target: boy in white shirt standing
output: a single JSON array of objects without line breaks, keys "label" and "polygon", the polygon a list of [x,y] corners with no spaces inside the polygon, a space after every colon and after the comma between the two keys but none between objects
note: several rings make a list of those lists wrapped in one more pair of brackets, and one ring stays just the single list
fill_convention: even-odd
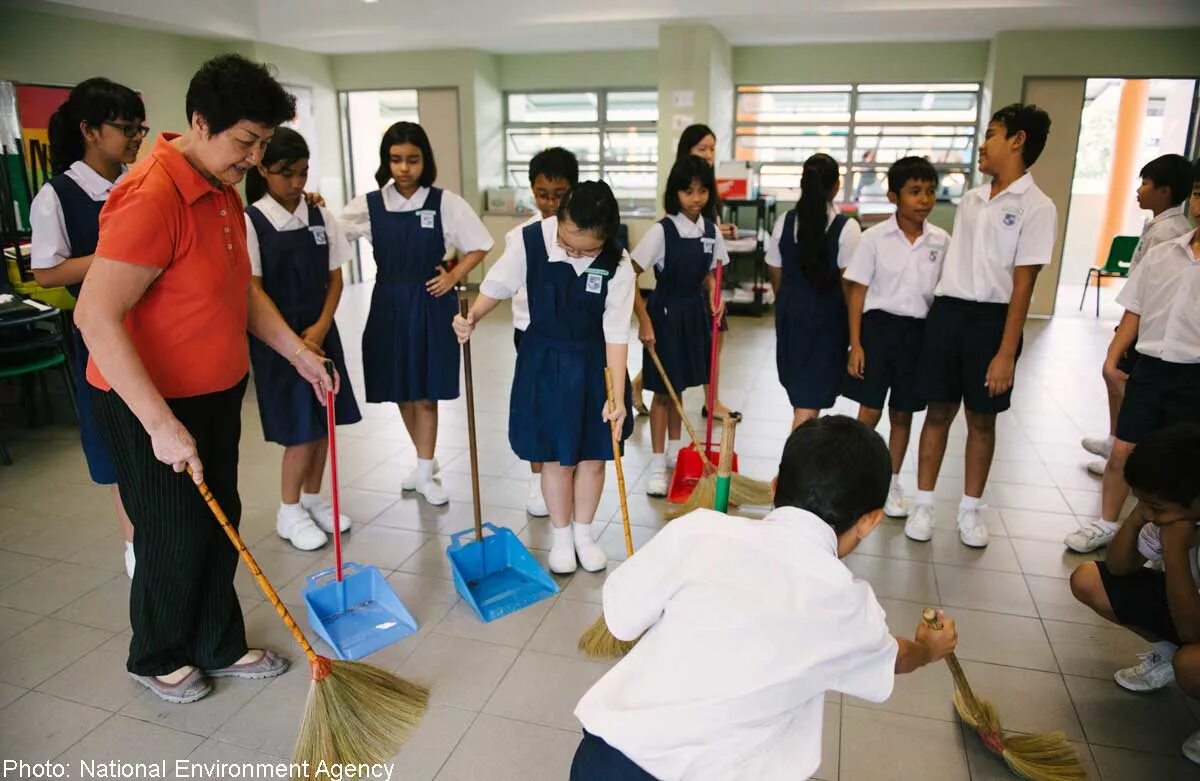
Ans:
[{"label": "boy in white shirt standing", "polygon": [[[1184,207],[1193,184],[1192,163],[1181,155],[1167,154],[1150,161],[1140,170],[1141,184],[1136,193],[1138,207],[1151,211],[1153,215],[1145,224],[1130,261],[1130,274],[1149,250],[1160,243],[1174,239],[1193,230]],[[1110,414],[1110,429],[1108,437],[1089,437],[1082,440],[1082,448],[1102,458],[1087,464],[1087,469],[1092,475],[1103,476],[1105,466],[1116,432],[1117,417],[1124,395],[1124,380],[1132,371],[1138,355],[1134,344],[1118,363],[1120,374],[1111,379],[1105,374]]]},{"label": "boy in white shirt standing", "polygon": [[824,693],[830,689],[877,702],[890,697],[895,673],[909,672],[950,654],[958,641],[954,621],[947,618],[939,631],[918,625],[915,641],[893,637],[869,584],[855,578],[841,560],[880,523],[888,485],[889,453],[879,436],[848,416],[826,416],[803,424],[789,436],[780,463],[774,510],[763,520],[744,519],[701,509],[671,523],[608,577],[603,590],[604,618],[615,637],[640,642],[583,696],[575,712],[585,731],[571,770],[571,781],[627,781],[647,779],[702,781],[787,781],[809,777],[820,764]]},{"label": "boy in white shirt standing", "polygon": [[[1195,230],[1152,248],[1131,273],[1116,302],[1126,308],[1109,348],[1103,370],[1107,379],[1120,380],[1123,374],[1119,366],[1122,356],[1133,348],[1140,356],[1125,382],[1125,391],[1116,426],[1116,434],[1103,476],[1100,518],[1064,538],[1066,546],[1078,552],[1090,552],[1111,542],[1120,526],[1117,520],[1130,489],[1124,478],[1124,465],[1139,440],[1170,424],[1185,421],[1200,422],[1200,231]],[[1200,163],[1191,201],[1192,217],[1200,220]]]},{"label": "boy in white shirt standing", "polygon": [[897,207],[893,217],[865,231],[843,277],[849,284],[848,300],[850,349],[843,395],[860,403],[858,419],[874,429],[880,422],[885,397],[888,401],[892,481],[884,511],[890,517],[906,517],[908,512],[899,477],[910,438],[912,414],[926,408],[917,391],[917,370],[923,339],[925,323],[941,270],[950,235],[926,220],[935,203],[939,177],[933,165],[923,157],[903,157],[892,164],[887,173],[888,199]]},{"label": "boy in white shirt standing", "polygon": [[993,181],[967,192],[958,207],[952,237],[925,330],[918,389],[929,405],[920,441],[916,506],[905,525],[905,535],[920,542],[932,538],[934,490],[946,449],[950,427],[962,402],[966,409],[967,432],[964,492],[958,511],[957,525],[961,543],[973,547],[986,547],[990,534],[979,513],[995,447],[995,416],[1010,407],[1016,362],[1021,351],[1022,333],[1038,271],[1051,259],[1056,230],[1056,206],[1036,185],[1028,171],[1043,151],[1050,127],[1050,116],[1034,105],[1011,104],[993,114],[979,151],[979,170]]}]

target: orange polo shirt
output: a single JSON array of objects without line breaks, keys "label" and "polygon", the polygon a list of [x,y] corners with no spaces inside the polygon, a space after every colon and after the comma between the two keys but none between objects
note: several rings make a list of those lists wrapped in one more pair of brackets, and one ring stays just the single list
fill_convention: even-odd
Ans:
[{"label": "orange polo shirt", "polygon": [[[164,398],[181,398],[225,390],[237,384],[248,371],[247,316],[248,287],[251,275],[242,202],[233,186],[213,187],[171,142],[178,134],[162,133],[149,157],[136,164],[112,191],[100,215],[99,240],[95,254],[111,260],[158,268],[162,272],[128,313],[123,322],[151,379]],[[111,389],[90,357],[86,374],[90,384],[102,390]]]}]

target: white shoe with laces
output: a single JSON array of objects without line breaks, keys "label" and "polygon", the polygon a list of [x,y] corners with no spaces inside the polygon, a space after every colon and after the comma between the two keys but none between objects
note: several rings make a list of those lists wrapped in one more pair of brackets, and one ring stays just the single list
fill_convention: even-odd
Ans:
[{"label": "white shoe with laces", "polygon": [[533,517],[541,518],[548,517],[549,513],[544,497],[541,486],[540,474],[536,474],[531,477],[525,505],[527,513]]},{"label": "white shoe with laces", "polygon": [[647,495],[654,497],[665,497],[668,492],[669,483],[666,471],[656,471],[650,477],[647,486]]},{"label": "white shoe with laces", "polygon": [[1115,682],[1126,690],[1134,692],[1152,692],[1166,687],[1174,683],[1173,652],[1167,654],[1157,649],[1138,655],[1140,661],[1137,665],[1117,671],[1114,675]]},{"label": "white shoe with laces", "polygon": [[908,518],[904,527],[905,536],[915,541],[926,542],[931,539],[935,523],[933,507],[928,505],[918,504]]},{"label": "white shoe with laces", "polygon": [[[325,532],[331,535],[334,531],[334,514],[332,505],[325,497],[320,497],[304,507],[311,519]],[[344,514],[340,514],[339,526],[342,533],[350,532],[352,525],[352,520]]]},{"label": "white shoe with laces", "polygon": [[910,511],[902,487],[898,485],[890,487],[884,507],[884,512],[886,516],[896,518],[903,518],[908,516]]},{"label": "white shoe with laces", "polygon": [[1111,451],[1112,445],[1111,441],[1109,437],[1090,437],[1082,439],[1081,443],[1082,447],[1088,452],[1105,459],[1109,457]]},{"label": "white shoe with laces", "polygon": [[1200,730],[1191,734],[1183,743],[1181,749],[1184,756],[1193,763],[1200,765]]},{"label": "white shoe with laces", "polygon": [[311,551],[319,548],[326,544],[327,536],[315,523],[305,510],[297,504],[294,508],[281,506],[277,514],[277,522],[276,529],[278,536],[288,541],[296,548],[302,551]]},{"label": "white shoe with laces", "polygon": [[[406,477],[401,480],[401,487],[402,491],[413,491],[417,489],[418,479],[418,467],[414,467],[412,471]],[[432,470],[434,474],[433,480],[438,481],[437,475],[440,471],[440,466],[436,457],[433,460],[433,465]]]},{"label": "white shoe with laces", "polygon": [[1095,460],[1087,463],[1085,468],[1088,473],[1094,476],[1102,478],[1106,470],[1107,462],[1106,460]]},{"label": "white shoe with laces", "polygon": [[957,525],[960,541],[966,546],[976,548],[982,548],[988,545],[990,538],[989,530],[978,512],[985,507],[981,505],[976,508],[960,510],[957,519]]},{"label": "white shoe with laces", "polygon": [[1096,522],[1092,522],[1086,526],[1070,533],[1064,539],[1064,544],[1071,550],[1078,553],[1089,553],[1108,545],[1115,536],[1116,530],[1110,530]]}]

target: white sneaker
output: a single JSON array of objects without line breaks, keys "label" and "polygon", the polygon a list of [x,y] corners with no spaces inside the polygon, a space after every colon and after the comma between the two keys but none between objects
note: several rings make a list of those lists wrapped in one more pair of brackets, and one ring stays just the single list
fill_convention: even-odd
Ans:
[{"label": "white sneaker", "polygon": [[132,580],[134,574],[136,561],[133,544],[130,540],[124,543],[124,564],[128,577]]},{"label": "white sneaker", "polygon": [[1086,464],[1086,471],[1091,475],[1102,478],[1106,470],[1107,460],[1095,460]]},{"label": "white sneaker", "polygon": [[572,523],[574,546],[580,564],[587,572],[595,572],[605,569],[607,565],[607,556],[592,537],[592,524]]},{"label": "white sneaker", "polygon": [[575,546],[571,525],[561,528],[551,527],[552,539],[552,545],[548,557],[548,564],[551,572],[557,574],[570,574],[576,571],[577,565]]},{"label": "white sneaker", "polygon": [[541,518],[548,517],[549,512],[542,492],[540,474],[536,474],[531,477],[525,505],[527,512],[530,516]]},{"label": "white sneaker", "polygon": [[[334,530],[334,516],[332,504],[322,496],[311,504],[305,507],[305,509],[314,522],[325,532],[332,534]],[[344,533],[349,532],[352,526],[352,520],[344,514],[340,514],[340,530]]]},{"label": "white sneaker", "polygon": [[[412,491],[417,489],[418,477],[418,468],[414,467],[412,471],[409,475],[401,480],[401,487],[402,491]],[[434,480],[438,480],[437,475],[440,470],[440,466],[436,457],[433,460],[433,466]]]},{"label": "white sneaker", "polygon": [[884,507],[884,514],[889,517],[900,518],[909,516],[909,509],[908,504],[901,486],[897,485],[890,488]]},{"label": "white sneaker", "polygon": [[957,526],[961,542],[968,547],[981,548],[988,546],[990,535],[989,530],[979,515],[979,507],[974,509],[960,510],[957,520]]},{"label": "white sneaker", "polygon": [[915,541],[925,542],[931,539],[935,523],[933,506],[918,504],[908,518],[904,527],[905,536]]},{"label": "white sneaker", "polygon": [[1184,756],[1192,762],[1196,764],[1200,764],[1200,730],[1191,734],[1184,742],[1181,749]]},{"label": "white sneaker", "polygon": [[1115,536],[1116,530],[1110,530],[1093,521],[1086,526],[1070,533],[1064,539],[1064,544],[1070,549],[1078,553],[1089,553],[1108,545]]},{"label": "white sneaker", "polygon": [[312,551],[321,547],[327,542],[327,535],[314,522],[305,510],[301,507],[281,507],[277,513],[277,534],[282,538],[289,541],[296,548],[303,551]]},{"label": "white sneaker", "polygon": [[1173,667],[1173,652],[1167,656],[1155,648],[1148,652],[1137,656],[1141,661],[1135,666],[1119,670],[1114,675],[1114,681],[1124,689],[1134,692],[1150,692],[1164,688],[1172,684],[1175,679]]},{"label": "white sneaker", "polygon": [[650,476],[647,487],[647,495],[654,497],[667,497],[669,484],[667,471],[657,471]]},{"label": "white sneaker", "polygon": [[1110,454],[1112,445],[1109,437],[1089,437],[1083,439],[1081,442],[1082,447],[1087,451],[1102,458],[1107,459]]},{"label": "white sneaker", "polygon": [[432,478],[422,485],[415,485],[414,490],[425,499],[425,501],[434,506],[441,506],[447,504],[449,500],[445,490],[435,478]]}]

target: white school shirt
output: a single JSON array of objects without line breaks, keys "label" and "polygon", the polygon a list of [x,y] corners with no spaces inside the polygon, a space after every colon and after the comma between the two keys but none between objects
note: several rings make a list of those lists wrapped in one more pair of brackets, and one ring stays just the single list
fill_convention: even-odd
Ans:
[{"label": "white school shirt", "polygon": [[1014,267],[1044,265],[1050,262],[1056,233],[1056,206],[1036,185],[1031,174],[1027,172],[994,198],[990,196],[990,183],[971,189],[964,194],[956,212],[950,245],[943,266],[942,276],[935,295],[978,302],[1009,303],[1012,296]]},{"label": "white school shirt", "polygon": [[893,214],[889,219],[866,230],[844,274],[845,279],[867,286],[863,312],[878,309],[897,315],[924,319],[931,306],[950,237],[947,232],[926,220],[923,224],[922,234],[911,244]]},{"label": "white school shirt", "polygon": [[1190,246],[1195,230],[1152,248],[1131,274],[1116,300],[1119,305],[1140,317],[1136,352],[1172,363],[1191,364],[1200,363],[1200,262],[1194,256]]},{"label": "white school shirt", "polygon": [[[863,232],[861,226],[855,218],[849,218],[843,228],[838,240],[838,265],[840,269],[845,269],[857,248]],[[784,226],[786,219],[781,216],[776,221],[771,234],[766,243],[766,262],[769,267],[781,268],[783,264],[780,248]],[[827,230],[838,214],[838,210],[831,205],[828,211]],[[794,239],[799,226],[797,221],[794,231]]]},{"label": "white school shirt", "polygon": [[1171,240],[1191,231],[1193,227],[1185,213],[1183,205],[1179,205],[1165,210],[1147,221],[1144,226],[1138,242],[1131,257],[1130,264],[1130,272],[1134,268],[1151,248],[1165,241]]},{"label": "white school shirt", "polygon": [[891,695],[898,646],[869,584],[856,578],[837,556],[837,539],[831,527],[809,512],[785,506],[756,521],[699,509],[668,525],[608,576],[603,588],[603,617],[614,636],[628,640],[643,635],[637,645],[584,695],[574,713],[586,730],[608,742],[653,776],[668,781],[790,781],[808,778],[820,765],[824,694],[830,689],[879,703]]},{"label": "white school shirt", "polygon": [[[643,270],[655,267],[661,270],[665,264],[666,242],[664,228],[657,220],[647,231],[641,240],[630,254],[634,262]],[[682,239],[699,239],[704,237],[707,224],[704,217],[700,216],[697,221],[693,222],[681,213],[668,215]],[[730,259],[717,223],[714,223],[715,230],[715,239],[712,249],[713,259],[709,269],[715,269],[718,263],[728,265]]]},{"label": "white school shirt", "polygon": [[[73,257],[63,211],[57,193],[47,181],[42,187],[30,205],[31,243],[31,269],[47,269],[56,267],[69,258]],[[72,164],[65,172],[93,201],[104,202],[111,191],[128,170],[124,165],[116,181],[112,183],[81,160]]]},{"label": "white school shirt", "polygon": [[[494,243],[489,232],[474,211],[462,197],[449,191],[442,190],[441,219],[447,253],[453,248],[463,253],[490,250]],[[339,216],[343,231],[351,243],[362,237],[372,242],[369,211],[365,195],[360,195],[348,203]],[[410,212],[423,208],[430,190],[426,187],[420,187],[411,198],[404,198],[396,189],[394,181],[389,181],[382,189],[382,199],[385,210],[391,212]]]},{"label": "white school shirt", "polygon": [[[308,230],[309,226],[308,206],[303,197],[295,212],[290,212],[269,195],[265,195],[252,205],[259,209],[276,231]],[[351,245],[346,239],[338,222],[325,207],[318,207],[323,218],[325,242],[329,249],[329,271],[336,270],[351,259],[352,254]],[[246,214],[247,238],[247,246],[253,276],[262,276],[261,252],[257,232],[250,217]]]},{"label": "white school shirt", "polygon": [[[627,344],[629,340],[630,320],[633,313],[635,273],[627,252],[623,252],[621,260],[608,284],[603,320],[603,327],[606,344]],[[489,270],[480,287],[480,292],[488,297],[499,300],[511,298],[526,285],[527,277],[527,262],[523,237],[517,232],[510,232],[506,238],[505,250]],[[551,217],[540,221],[549,262],[565,262],[571,265],[577,276],[582,275],[593,262],[594,258],[570,258],[557,241],[557,217]]]},{"label": "white school shirt", "polygon": [[[527,329],[530,323],[528,296],[526,288],[523,284],[512,297],[510,304],[512,309],[513,323],[515,329],[523,332]],[[515,241],[523,241],[522,232],[527,226],[543,219],[540,212],[533,215],[506,235],[506,246]]]}]

